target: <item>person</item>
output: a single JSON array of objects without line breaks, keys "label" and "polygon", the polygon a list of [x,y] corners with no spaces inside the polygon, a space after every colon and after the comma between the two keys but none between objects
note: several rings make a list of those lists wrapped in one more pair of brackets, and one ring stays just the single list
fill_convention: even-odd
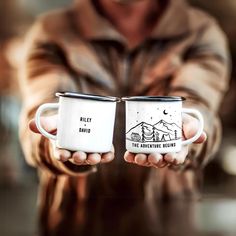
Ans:
[{"label": "person", "polygon": [[[40,174],[40,206],[41,222],[44,228],[56,229],[65,220],[69,221],[72,213],[76,215],[77,221],[84,222],[83,212],[87,212],[80,204],[88,199],[100,198],[142,199],[150,201],[154,199],[198,198],[202,179],[202,171],[218,148],[221,137],[221,128],[218,113],[223,96],[227,90],[230,70],[230,62],[226,37],[214,19],[202,11],[191,6],[184,0],[82,0],[74,2],[71,7],[50,12],[39,17],[26,38],[25,59],[21,68],[21,82],[24,100],[20,123],[20,137],[27,162],[38,169]],[[124,106],[119,104],[117,114],[114,139],[114,149],[105,154],[77,152],[55,148],[54,143],[40,135],[35,124],[34,116],[37,109],[42,103],[56,101],[55,95],[56,91],[68,91],[117,96],[149,95],[164,96],[168,95],[185,97],[184,107],[196,108],[203,114],[205,126],[202,134],[195,143],[185,147],[178,153],[168,153],[164,155],[153,153],[149,155],[125,152]],[[183,115],[183,136],[187,138],[192,137],[198,128],[198,120],[189,115]],[[45,129],[52,133],[56,133],[56,123],[57,115],[51,113],[41,119]],[[73,207],[79,205],[77,212]]]}]

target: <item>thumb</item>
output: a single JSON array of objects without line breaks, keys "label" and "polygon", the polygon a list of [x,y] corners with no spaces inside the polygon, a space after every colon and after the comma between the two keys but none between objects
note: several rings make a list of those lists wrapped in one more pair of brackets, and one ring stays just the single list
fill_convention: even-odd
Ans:
[{"label": "thumb", "polygon": [[[187,139],[191,138],[197,133],[199,126],[199,121],[195,118],[186,114],[183,117],[183,135],[185,139]],[[205,142],[207,138],[207,134],[203,131],[199,138],[193,143],[201,143]]]},{"label": "thumb", "polygon": [[[56,131],[57,121],[57,115],[53,115],[51,116],[41,117],[40,120],[42,126],[46,131],[50,133],[54,133]],[[36,125],[35,120],[36,119],[32,119],[31,121],[30,119],[28,126],[29,124],[29,128],[32,132],[36,133],[40,133]]]}]

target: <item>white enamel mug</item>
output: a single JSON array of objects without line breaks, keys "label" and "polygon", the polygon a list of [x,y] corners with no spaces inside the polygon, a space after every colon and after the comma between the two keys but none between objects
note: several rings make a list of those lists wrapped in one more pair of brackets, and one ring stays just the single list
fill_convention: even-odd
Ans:
[{"label": "white enamel mug", "polygon": [[[134,97],[125,97],[121,100],[126,102],[126,149],[133,153],[151,153],[156,152],[160,153],[179,152],[183,145],[187,145],[192,143],[198,139],[203,132],[204,124],[203,118],[200,112],[195,109],[182,108],[182,103],[185,99],[181,97],[165,96],[166,97],[150,96],[138,96]],[[186,140],[182,140],[182,113],[193,114],[199,121],[199,127],[195,135],[191,138]]]},{"label": "white enamel mug", "polygon": [[[90,153],[105,153],[111,151],[112,147],[113,134],[116,109],[116,104],[119,100],[118,98],[114,97],[67,92],[59,92],[55,95],[59,97],[59,103],[47,103],[40,106],[37,111],[35,117],[36,125],[41,134],[48,138],[56,141],[56,145],[57,147],[73,151],[78,151],[78,150]],[[56,135],[48,133],[42,126],[39,119],[44,111],[58,108],[57,133]]]}]

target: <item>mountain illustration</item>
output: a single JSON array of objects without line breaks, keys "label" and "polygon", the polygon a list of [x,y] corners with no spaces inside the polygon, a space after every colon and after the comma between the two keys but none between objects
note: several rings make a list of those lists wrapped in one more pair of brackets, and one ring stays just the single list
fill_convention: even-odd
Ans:
[{"label": "mountain illustration", "polygon": [[174,134],[175,130],[182,129],[174,123],[167,123],[166,121],[162,120],[161,119],[158,123],[154,124],[155,128],[168,132],[172,134]]},{"label": "mountain illustration", "polygon": [[138,124],[129,130],[126,134],[126,138],[129,140],[136,142],[151,142],[164,141],[168,141],[178,139],[177,134],[179,131],[180,127],[173,123],[168,123],[163,120],[160,120],[159,122],[154,125],[149,124],[145,122],[142,122]]}]

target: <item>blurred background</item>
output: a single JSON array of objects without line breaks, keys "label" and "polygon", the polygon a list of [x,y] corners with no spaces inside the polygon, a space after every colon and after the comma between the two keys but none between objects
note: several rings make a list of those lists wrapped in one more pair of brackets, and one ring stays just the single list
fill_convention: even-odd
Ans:
[{"label": "blurred background", "polygon": [[[33,235],[36,231],[37,213],[36,206],[38,181],[36,171],[27,166],[24,160],[18,139],[18,119],[21,106],[21,100],[17,78],[17,67],[21,58],[22,43],[26,32],[34,21],[38,14],[56,8],[70,4],[72,0],[0,0],[0,125],[1,129],[0,144],[0,236],[21,236]],[[236,235],[236,131],[236,71],[234,65],[236,62],[236,28],[234,24],[236,21],[236,0],[189,0],[194,5],[200,7],[208,12],[216,18],[227,35],[229,40],[232,58],[232,76],[230,89],[226,96],[220,113],[224,128],[222,145],[216,157],[205,169],[205,183],[203,189],[203,200],[197,203],[195,207],[193,221],[199,235]]]}]

